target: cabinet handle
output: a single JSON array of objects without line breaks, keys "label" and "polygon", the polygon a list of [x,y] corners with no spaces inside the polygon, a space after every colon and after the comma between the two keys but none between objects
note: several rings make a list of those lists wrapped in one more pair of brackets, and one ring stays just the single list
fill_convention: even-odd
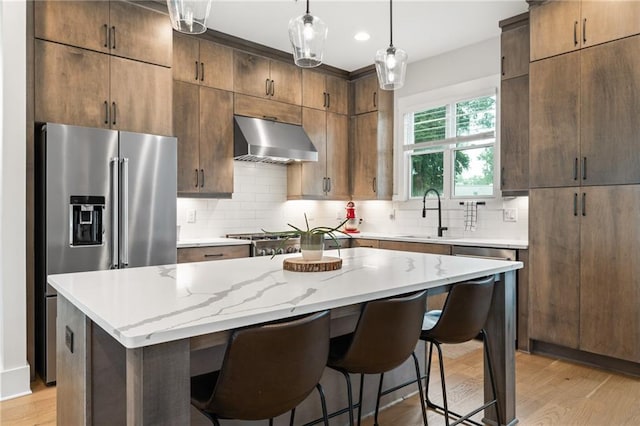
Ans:
[{"label": "cabinet handle", "polygon": [[204,63],[201,62],[200,64],[201,66],[201,72],[200,81],[204,81]]},{"label": "cabinet handle", "polygon": [[325,177],[323,177],[323,186],[322,190],[325,194],[327,191],[327,178]]},{"label": "cabinet handle", "polygon": [[578,179],[578,159],[579,158],[575,157],[574,164],[574,181],[577,181]]},{"label": "cabinet handle", "polygon": [[270,91],[270,95],[273,96],[274,96],[275,92],[275,81],[273,80],[271,80]]},{"label": "cabinet handle", "polygon": [[505,76],[504,66],[505,62],[505,56],[502,56],[501,59],[501,75],[504,76]]},{"label": "cabinet handle", "polygon": [[104,47],[107,48],[108,48],[109,42],[109,32],[108,25],[106,24],[104,24],[104,32],[105,40]]},{"label": "cabinet handle", "polygon": [[576,46],[578,45],[577,30],[578,21],[574,21],[574,34],[573,32],[574,38],[574,46]]},{"label": "cabinet handle", "polygon": [[199,176],[198,169],[195,169],[195,188],[198,188],[199,184]]},{"label": "cabinet handle", "polygon": [[579,208],[577,207],[578,201],[578,194],[576,193],[574,193],[574,199],[573,204],[574,216],[576,216],[577,218],[578,214],[577,209]]},{"label": "cabinet handle", "polygon": [[587,40],[586,35],[586,24],[587,20],[585,17],[583,20],[583,26],[582,30],[583,34],[583,44],[586,44]]},{"label": "cabinet handle", "polygon": [[374,193],[377,193],[377,179],[375,176],[372,181],[372,188]]},{"label": "cabinet handle", "polygon": [[198,66],[199,62],[197,61],[195,61],[195,80],[198,81],[199,79],[199,68]]},{"label": "cabinet handle", "polygon": [[274,121],[278,121],[278,118],[275,116],[271,116],[263,115],[263,118],[267,120]]},{"label": "cabinet handle", "polygon": [[582,179],[585,180],[587,179],[587,157],[583,157],[582,172]]},{"label": "cabinet handle", "polygon": [[377,108],[377,92],[373,92],[373,107],[376,108]]},{"label": "cabinet handle", "polygon": [[202,169],[200,169],[201,176],[200,187],[202,188],[204,187],[205,179],[204,170]]},{"label": "cabinet handle", "polygon": [[112,49],[116,49],[116,27],[114,26],[112,26]]},{"label": "cabinet handle", "polygon": [[582,216],[586,216],[586,193],[583,192],[582,195]]},{"label": "cabinet handle", "polygon": [[327,193],[331,192],[332,185],[331,180],[331,178],[329,177],[327,177],[327,191],[326,191]]},{"label": "cabinet handle", "polygon": [[267,97],[270,93],[270,79],[267,78],[265,81],[265,95],[267,95]]},{"label": "cabinet handle", "polygon": [[113,113],[112,118],[112,125],[116,125],[117,121],[117,110],[116,103],[114,102],[112,102]]},{"label": "cabinet handle", "polygon": [[105,112],[105,120],[104,124],[108,124],[109,122],[109,108],[108,101],[105,100],[104,102]]},{"label": "cabinet handle", "polygon": [[327,108],[327,93],[325,92],[323,92],[323,107]]},{"label": "cabinet handle", "polygon": [[223,255],[223,253],[210,254],[206,253],[208,254],[204,254],[205,259],[206,258],[211,257],[222,257]]},{"label": "cabinet handle", "polygon": [[327,93],[327,108],[330,108],[330,103],[331,105],[330,98],[330,93]]},{"label": "cabinet handle", "polygon": [[504,187],[505,185],[505,169],[504,165],[501,169],[501,186]]}]

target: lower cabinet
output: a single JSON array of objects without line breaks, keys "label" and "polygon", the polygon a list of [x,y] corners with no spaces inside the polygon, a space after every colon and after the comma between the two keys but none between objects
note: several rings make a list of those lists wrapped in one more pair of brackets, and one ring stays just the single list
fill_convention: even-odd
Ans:
[{"label": "lower cabinet", "polygon": [[530,335],[533,339],[623,360],[640,362],[640,269],[640,263],[634,260],[640,249],[640,227],[635,225],[640,207],[640,185],[608,186],[537,189],[530,192],[530,309]]},{"label": "lower cabinet", "polygon": [[177,253],[177,257],[178,263],[196,262],[217,260],[250,257],[250,245],[231,245],[229,246],[194,247],[192,248],[178,248]]},{"label": "lower cabinet", "polygon": [[354,248],[356,247],[375,248],[379,248],[379,244],[380,242],[379,240],[371,239],[367,239],[355,238],[351,240],[351,242],[350,247]]}]

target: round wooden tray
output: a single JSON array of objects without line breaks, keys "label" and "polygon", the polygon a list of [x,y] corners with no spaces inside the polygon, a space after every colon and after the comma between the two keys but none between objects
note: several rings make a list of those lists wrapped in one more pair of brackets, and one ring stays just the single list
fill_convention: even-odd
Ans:
[{"label": "round wooden tray", "polygon": [[342,258],[324,256],[321,260],[315,261],[309,261],[305,260],[301,257],[290,258],[283,260],[283,266],[284,270],[296,272],[317,272],[332,271],[340,269],[342,266]]}]

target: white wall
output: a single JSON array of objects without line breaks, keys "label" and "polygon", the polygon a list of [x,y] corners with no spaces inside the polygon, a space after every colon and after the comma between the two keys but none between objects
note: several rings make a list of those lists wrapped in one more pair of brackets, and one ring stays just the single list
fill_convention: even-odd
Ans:
[{"label": "white wall", "polygon": [[2,1],[0,5],[0,191],[0,400],[11,398],[30,393],[29,378],[29,366],[26,362],[26,291],[25,260],[25,188],[26,166],[26,6],[24,1]]}]

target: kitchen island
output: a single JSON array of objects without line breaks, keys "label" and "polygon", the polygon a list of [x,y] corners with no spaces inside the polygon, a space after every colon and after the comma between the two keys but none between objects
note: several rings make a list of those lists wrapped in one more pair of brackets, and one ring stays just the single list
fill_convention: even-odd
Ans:
[{"label": "kitchen island", "polygon": [[[492,335],[491,349],[496,365],[498,396],[505,411],[502,417],[510,424],[515,423],[515,366],[514,362],[515,270],[522,268],[522,263],[362,248],[342,249],[343,268],[336,271],[317,273],[297,273],[282,270],[282,256],[272,260],[264,257],[57,275],[49,276],[48,281],[58,292],[58,424],[125,423],[131,425],[190,424],[189,373],[190,350],[201,345],[224,345],[231,329],[328,309],[332,309],[332,318],[355,313],[363,302],[424,289],[433,294],[445,291],[454,283],[495,274],[497,282],[487,329]],[[493,414],[488,410],[486,416],[493,419]]]}]

